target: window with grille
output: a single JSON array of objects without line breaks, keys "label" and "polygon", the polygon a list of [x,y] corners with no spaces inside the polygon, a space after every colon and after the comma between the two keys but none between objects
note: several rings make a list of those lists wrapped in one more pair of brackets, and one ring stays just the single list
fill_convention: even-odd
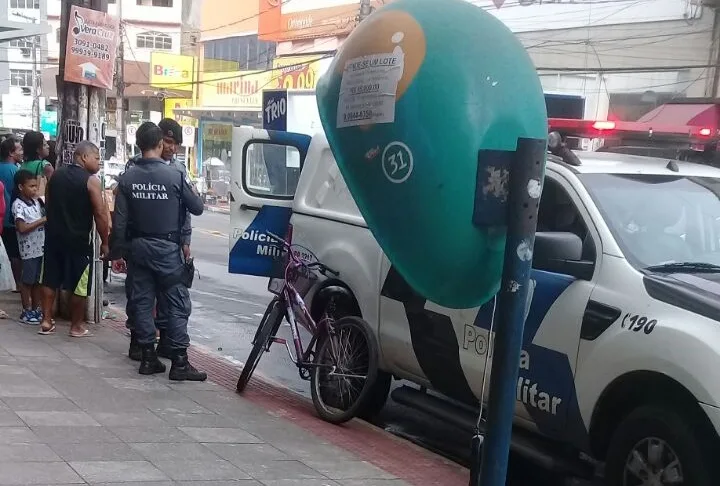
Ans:
[{"label": "window with grille", "polygon": [[276,43],[259,40],[256,35],[248,35],[208,41],[204,43],[205,70],[209,72],[216,71],[251,70],[260,70],[272,68],[272,62],[276,54]]},{"label": "window with grille", "polygon": [[10,0],[10,8],[25,9],[40,9],[40,0]]},{"label": "window with grille", "polygon": [[15,39],[8,42],[11,47],[20,48],[31,48],[32,46],[32,42],[28,40],[22,39]]},{"label": "window with grille", "polygon": [[158,50],[171,50],[173,42],[172,37],[162,33],[148,32],[146,33],[138,34],[136,40],[137,48],[153,49]]},{"label": "window with grille", "polygon": [[11,86],[20,87],[32,87],[32,71],[30,70],[10,69],[10,82]]},{"label": "window with grille", "polygon": [[137,0],[137,6],[144,6],[165,7],[173,7],[173,0]]}]

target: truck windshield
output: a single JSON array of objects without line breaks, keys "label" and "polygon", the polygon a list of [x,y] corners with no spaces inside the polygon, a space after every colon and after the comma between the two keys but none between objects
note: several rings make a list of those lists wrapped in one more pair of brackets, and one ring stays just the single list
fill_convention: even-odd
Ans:
[{"label": "truck windshield", "polygon": [[641,269],[672,263],[705,263],[720,266],[720,179],[712,178],[665,175],[589,174],[583,174],[579,176],[603,215],[613,235],[630,263]]}]

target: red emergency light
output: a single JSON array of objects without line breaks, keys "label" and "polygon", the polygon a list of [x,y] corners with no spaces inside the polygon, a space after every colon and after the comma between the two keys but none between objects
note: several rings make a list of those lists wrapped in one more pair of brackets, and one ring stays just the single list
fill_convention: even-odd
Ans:
[{"label": "red emergency light", "polygon": [[720,133],[716,128],[681,125],[672,126],[668,125],[658,125],[648,122],[637,122],[549,118],[548,123],[550,132],[558,132],[564,137],[569,137],[593,139],[599,138],[606,139],[614,139],[656,141],[681,141],[689,143],[705,143],[720,138]]}]

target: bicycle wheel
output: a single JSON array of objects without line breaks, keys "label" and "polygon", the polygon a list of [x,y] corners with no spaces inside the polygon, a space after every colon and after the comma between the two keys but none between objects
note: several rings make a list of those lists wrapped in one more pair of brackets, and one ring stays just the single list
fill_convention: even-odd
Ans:
[{"label": "bicycle wheel", "polygon": [[251,342],[254,346],[260,335],[263,328],[262,324],[268,317],[270,313],[275,307],[275,303],[279,301],[279,299],[276,295],[267,307],[265,311],[261,320],[261,324],[257,327],[256,332]]},{"label": "bicycle wheel", "polygon": [[311,392],[313,403],[320,417],[330,423],[339,424],[350,420],[361,411],[371,392],[378,373],[378,349],[374,334],[368,324],[358,317],[350,316],[339,319],[332,325],[333,332],[323,337],[319,343],[314,366],[311,371]]},{"label": "bicycle wheel", "polygon": [[253,343],[253,347],[244,365],[236,387],[237,393],[242,393],[247,385],[263,354],[268,348],[270,340],[277,332],[282,322],[284,315],[284,310],[282,304],[278,299],[274,299],[269,305],[264,317],[259,326]]}]

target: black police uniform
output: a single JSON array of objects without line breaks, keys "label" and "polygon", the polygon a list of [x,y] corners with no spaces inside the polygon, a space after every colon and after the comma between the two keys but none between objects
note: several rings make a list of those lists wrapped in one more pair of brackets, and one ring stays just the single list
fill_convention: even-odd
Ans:
[{"label": "black police uniform", "polygon": [[186,211],[199,216],[203,211],[203,201],[192,189],[187,179],[176,169],[169,166],[161,159],[140,159],[119,178],[111,240],[111,256],[115,258],[122,257],[126,259],[131,277],[128,308],[137,341],[142,348],[140,374],[164,373],[165,367],[157,358],[155,347],[155,324],[152,314],[156,299],[165,302],[168,318],[166,334],[173,361],[169,379],[180,380],[203,380],[207,377],[189,365],[186,351],[189,344],[187,324],[191,309],[189,293],[183,279],[185,267],[180,248]]},{"label": "black police uniform", "polygon": [[[155,327],[159,331],[160,337],[156,350],[159,357],[172,358],[171,351],[166,332],[168,319],[167,305],[164,300],[160,297],[157,303],[156,310]],[[141,361],[141,350],[134,331],[135,327],[132,317],[133,313],[130,307],[130,291],[132,287],[132,273],[129,267],[126,273],[125,287],[126,297],[126,314],[128,317],[126,321],[126,328],[131,331],[131,340],[128,352],[128,356],[135,361]],[[181,245],[190,245],[192,229],[190,215],[187,211],[185,222],[181,234]],[[136,155],[128,160],[125,167],[125,172],[136,164],[142,155]],[[166,161],[170,167],[174,167],[181,171],[184,177],[186,173],[183,166],[175,161]]]}]

